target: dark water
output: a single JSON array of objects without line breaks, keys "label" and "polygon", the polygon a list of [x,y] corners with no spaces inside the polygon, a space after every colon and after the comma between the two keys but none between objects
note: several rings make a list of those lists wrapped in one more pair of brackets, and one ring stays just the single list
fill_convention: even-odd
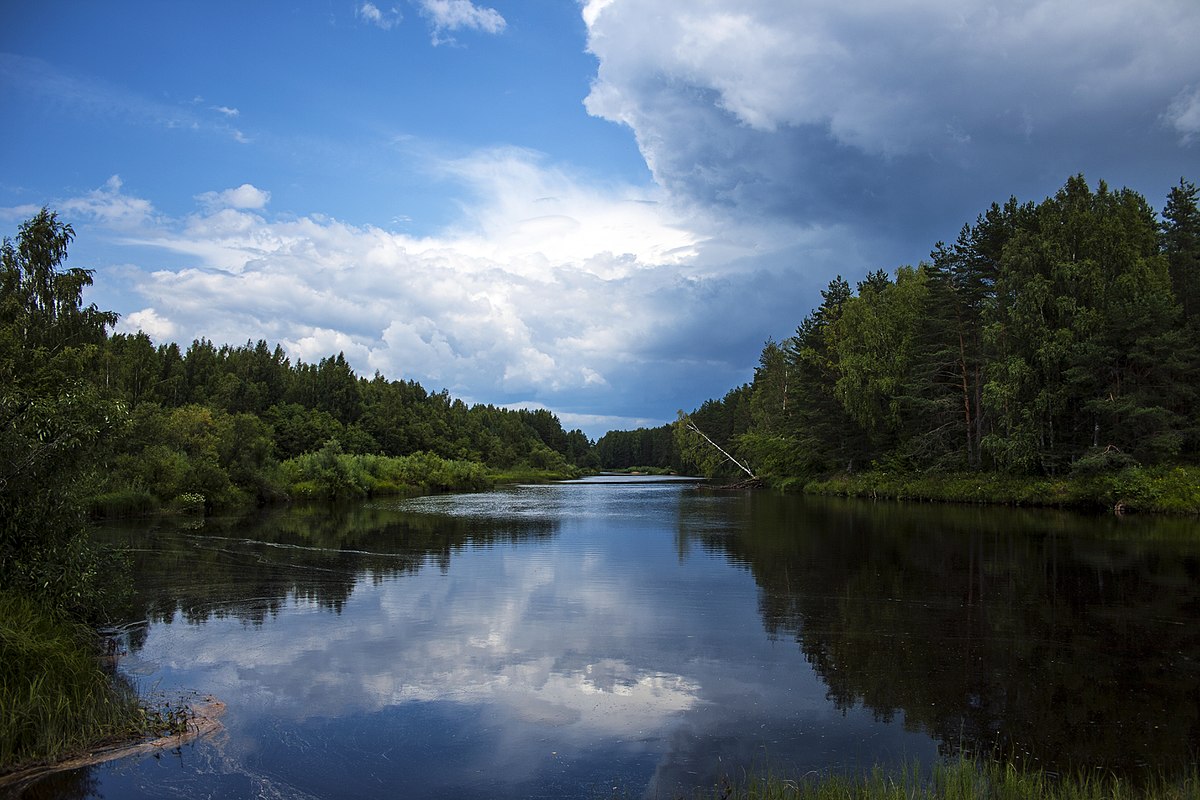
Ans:
[{"label": "dark water", "polygon": [[347,509],[293,509],[241,523],[210,522],[193,530],[127,524],[104,534],[133,548],[139,580],[123,667],[146,691],[170,698],[210,692],[228,703],[224,733],[172,753],[128,759],[57,778],[33,789],[40,797],[219,797],[670,798],[758,768],[782,774],[934,761],[964,751],[1002,752],[1049,769],[1101,768],[1132,776],[1181,770],[1200,753],[1200,526],[1196,522],[841,501],[711,492],[683,483],[599,484],[577,483],[371,503]]}]

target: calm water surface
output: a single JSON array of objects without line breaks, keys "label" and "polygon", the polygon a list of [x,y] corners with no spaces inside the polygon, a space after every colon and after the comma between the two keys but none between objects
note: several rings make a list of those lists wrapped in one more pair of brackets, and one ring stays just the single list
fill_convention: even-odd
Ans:
[{"label": "calm water surface", "polygon": [[129,798],[198,797],[670,798],[758,768],[780,773],[856,769],[998,749],[1048,768],[1100,767],[1131,775],[1180,769],[1200,752],[1200,536],[1195,522],[837,501],[707,491],[690,483],[594,481],[367,503],[346,509],[292,509],[241,522],[210,521],[193,529],[144,525],[106,528],[103,535],[132,548],[139,581],[122,668],[145,690],[171,699],[209,692],[228,703],[223,734],[157,757],[136,757],[60,776],[34,787],[28,796]]}]

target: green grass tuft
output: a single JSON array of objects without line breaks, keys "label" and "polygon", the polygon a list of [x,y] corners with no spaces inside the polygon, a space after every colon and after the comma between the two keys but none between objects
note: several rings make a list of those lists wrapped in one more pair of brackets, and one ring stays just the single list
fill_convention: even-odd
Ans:
[{"label": "green grass tuft", "polygon": [[102,667],[95,633],[88,627],[50,613],[31,600],[0,591],[0,774],[28,765],[53,761],[101,743],[135,736],[145,729],[145,715],[131,686],[115,678]]}]

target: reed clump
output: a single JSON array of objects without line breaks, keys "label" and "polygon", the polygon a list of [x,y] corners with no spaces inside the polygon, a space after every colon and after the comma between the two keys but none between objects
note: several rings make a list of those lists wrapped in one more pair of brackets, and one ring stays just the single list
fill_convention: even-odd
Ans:
[{"label": "reed clump", "polygon": [[104,665],[96,634],[87,626],[54,613],[30,599],[7,592],[0,592],[0,775],[26,766],[51,762],[102,743],[138,737],[147,727],[146,713],[141,709],[135,690]]}]

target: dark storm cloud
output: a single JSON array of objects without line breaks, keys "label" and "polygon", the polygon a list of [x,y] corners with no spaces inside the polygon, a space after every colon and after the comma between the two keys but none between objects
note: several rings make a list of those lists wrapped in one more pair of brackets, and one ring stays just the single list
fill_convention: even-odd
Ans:
[{"label": "dark storm cloud", "polygon": [[1036,201],[1077,171],[1145,192],[1153,204],[1196,160],[1200,73],[1200,8],[1187,2],[927,2],[916,4],[805,2],[709,2],[597,0],[586,7],[591,49],[601,62],[587,105],[592,113],[631,126],[656,179],[679,198],[747,218],[765,215],[809,224],[848,224],[867,240],[882,242],[870,251],[907,260],[921,255],[992,201],[1014,194]]}]

